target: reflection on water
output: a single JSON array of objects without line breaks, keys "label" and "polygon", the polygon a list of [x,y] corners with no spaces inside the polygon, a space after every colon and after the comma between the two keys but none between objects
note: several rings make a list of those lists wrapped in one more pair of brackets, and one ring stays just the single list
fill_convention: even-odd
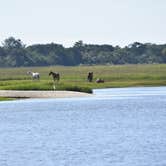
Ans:
[{"label": "reflection on water", "polygon": [[108,89],[94,90],[94,97],[63,99],[33,99],[3,102],[0,103],[0,165],[5,166],[27,166],[31,165],[38,166],[42,165],[53,166],[55,165],[60,166],[108,166],[112,165],[117,166],[146,166],[166,165],[166,87],[152,87],[148,88],[124,88]]}]

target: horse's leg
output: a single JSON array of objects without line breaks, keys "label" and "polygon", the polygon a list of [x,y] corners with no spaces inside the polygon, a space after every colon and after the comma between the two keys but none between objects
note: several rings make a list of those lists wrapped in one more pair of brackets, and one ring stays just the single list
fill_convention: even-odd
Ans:
[{"label": "horse's leg", "polygon": [[53,80],[55,84],[55,82],[56,78],[53,76]]}]

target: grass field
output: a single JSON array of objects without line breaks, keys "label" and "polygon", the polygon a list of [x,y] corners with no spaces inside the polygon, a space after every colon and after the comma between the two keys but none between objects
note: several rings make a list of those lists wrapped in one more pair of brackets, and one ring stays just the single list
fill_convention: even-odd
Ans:
[{"label": "grass field", "polygon": [[[48,75],[50,70],[60,73],[61,77],[60,82],[55,84],[56,90],[71,90],[76,91],[91,92],[91,89],[98,88],[124,87],[135,86],[162,86],[166,85],[166,64],[153,64],[151,65],[125,65],[93,66],[88,66],[66,67],[61,66],[43,67],[17,68],[0,68],[0,89],[11,90],[53,90],[53,84],[52,77]],[[39,72],[41,77],[40,81],[33,81],[29,75],[27,75],[27,71]],[[88,83],[86,79],[88,71],[94,71],[94,80],[92,83]],[[98,78],[101,78],[105,80],[105,83],[97,83],[94,81]]]}]

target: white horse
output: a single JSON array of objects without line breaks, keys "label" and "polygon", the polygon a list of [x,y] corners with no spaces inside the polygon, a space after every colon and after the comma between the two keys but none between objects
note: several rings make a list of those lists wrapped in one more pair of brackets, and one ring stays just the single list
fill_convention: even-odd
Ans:
[{"label": "white horse", "polygon": [[40,74],[36,72],[34,72],[28,71],[27,74],[31,75],[32,79],[35,80],[35,79],[38,80],[40,79]]}]

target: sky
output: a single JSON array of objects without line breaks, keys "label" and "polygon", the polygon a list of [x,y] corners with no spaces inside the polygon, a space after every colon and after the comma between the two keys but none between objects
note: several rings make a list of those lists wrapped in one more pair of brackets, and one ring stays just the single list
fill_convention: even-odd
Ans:
[{"label": "sky", "polygon": [[166,0],[0,0],[0,42],[11,36],[22,40],[24,44],[29,45],[40,43],[41,44],[50,43],[52,42],[62,44],[66,47],[70,47],[77,41],[81,40],[85,43],[90,44],[107,44],[125,46],[137,41],[137,42],[162,44],[166,43]]}]

